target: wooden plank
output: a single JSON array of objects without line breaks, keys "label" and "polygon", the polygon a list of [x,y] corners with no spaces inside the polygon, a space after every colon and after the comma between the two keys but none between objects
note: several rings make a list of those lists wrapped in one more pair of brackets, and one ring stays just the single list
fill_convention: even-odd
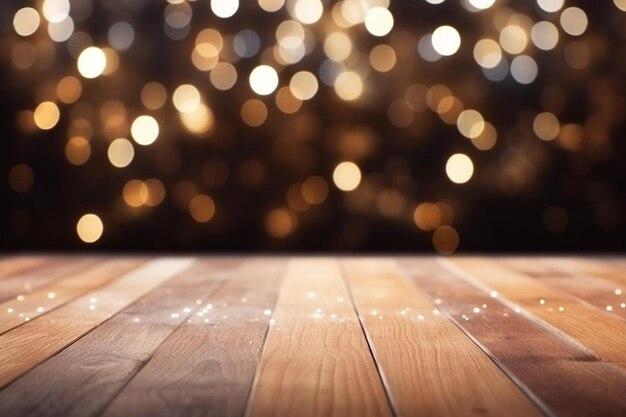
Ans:
[{"label": "wooden plank", "polygon": [[47,313],[65,304],[75,298],[108,282],[123,273],[143,263],[146,259],[134,258],[118,258],[102,261],[75,272],[69,273],[66,277],[34,291],[17,299],[13,299],[0,304],[0,335],[39,316]]},{"label": "wooden plank", "polygon": [[432,258],[412,258],[399,260],[416,284],[420,286],[437,305],[438,309],[451,317],[459,327],[490,355],[495,362],[533,399],[550,415],[567,416],[623,416],[626,409],[626,398],[623,394],[626,383],[626,373],[620,368],[602,361],[587,349],[547,327],[516,312],[514,307],[496,293],[488,293],[457,275],[443,268]]},{"label": "wooden plank", "polygon": [[[129,381],[150,359],[160,344],[179,326],[192,316],[195,310],[206,306],[207,299],[241,261],[235,259],[219,258],[201,258],[189,268],[151,293],[145,296],[59,353],[0,391],[0,415],[13,416],[65,417],[99,415]],[[182,357],[176,357],[174,361],[179,362]]]},{"label": "wooden plank", "polygon": [[588,275],[588,276],[602,278],[614,282],[626,294],[626,269],[620,266],[619,258],[590,258],[556,257],[549,260],[551,265],[559,270]]},{"label": "wooden plank", "polygon": [[497,265],[485,259],[465,257],[442,259],[442,264],[483,286],[489,291],[496,291],[504,297],[516,304],[523,314],[541,319],[545,324],[561,331],[597,354],[602,359],[626,369],[626,323],[578,301],[567,295],[551,289],[528,277]]},{"label": "wooden plank", "polygon": [[459,329],[405,277],[394,260],[387,258],[352,258],[342,262],[357,310],[395,410],[398,416],[469,416],[473,415],[492,416],[542,416],[537,409],[508,377],[500,370],[480,348]]},{"label": "wooden plank", "polygon": [[4,302],[27,294],[56,280],[96,262],[98,258],[92,257],[75,257],[71,258],[63,257],[51,257],[50,259],[36,266],[18,272],[6,277],[0,281],[0,302]]},{"label": "wooden plank", "polygon": [[42,256],[31,256],[26,255],[22,256],[12,256],[0,259],[0,279],[2,279],[37,266],[44,262],[48,261],[48,257]]},{"label": "wooden plank", "polygon": [[391,416],[391,411],[378,373],[352,304],[337,261],[329,258],[297,258],[290,262],[275,310],[247,411],[247,417],[287,416],[302,417],[348,417]]},{"label": "wooden plank", "polygon": [[188,258],[163,258],[148,263],[124,275],[109,286],[93,291],[78,298],[64,306],[14,329],[0,336],[0,387],[4,386],[67,346],[142,296],[153,290],[166,281],[189,267],[192,261]]},{"label": "wooden plank", "polygon": [[[513,258],[498,258],[493,261],[539,281],[553,288],[571,295],[582,301],[591,305],[608,314],[626,320],[626,295],[620,286],[611,281],[602,278],[596,277],[574,270],[564,270],[554,267],[552,259],[543,257],[538,259],[523,257]],[[528,265],[533,264],[530,271]]]},{"label": "wooden plank", "polygon": [[103,415],[108,417],[115,416],[153,417],[164,416],[242,416],[254,377],[271,314],[277,299],[279,287],[286,263],[284,259],[253,259],[246,261],[197,311],[162,344],[152,358],[124,389]]}]

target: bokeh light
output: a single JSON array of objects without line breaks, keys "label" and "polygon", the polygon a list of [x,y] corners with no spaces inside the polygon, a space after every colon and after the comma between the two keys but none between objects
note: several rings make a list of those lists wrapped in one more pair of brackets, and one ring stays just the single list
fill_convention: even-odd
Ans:
[{"label": "bokeh light", "polygon": [[453,155],[447,160],[446,167],[446,173],[451,181],[457,184],[463,184],[467,182],[472,178],[474,171],[474,167],[471,159],[467,155],[458,153]]},{"label": "bokeh light", "polygon": [[47,102],[40,103],[36,108],[33,115],[35,124],[37,125],[37,127],[43,130],[49,130],[55,127],[59,121],[60,117],[60,111],[58,107],[55,103],[49,101],[45,101]]},{"label": "bokeh light", "polygon": [[119,168],[123,168],[129,165],[132,161],[134,157],[134,149],[132,143],[128,140],[124,138],[117,138],[111,142],[108,148],[107,154],[110,162],[113,166]]},{"label": "bokeh light", "polygon": [[[623,0],[584,3],[561,0],[535,0],[526,3],[486,0],[393,2],[386,0],[310,0],[104,1],[43,0],[35,2],[7,2],[2,6],[3,124],[10,149],[5,177],[10,211],[1,233],[9,243],[25,249],[37,247],[81,248],[98,233],[76,239],[77,218],[88,209],[107,224],[106,247],[211,249],[322,250],[384,249],[397,238],[399,248],[430,249],[446,255],[461,249],[501,248],[498,236],[514,236],[504,243],[509,250],[584,245],[622,247],[626,208],[622,190],[625,151],[621,140],[626,124],[626,94],[624,89],[626,4]],[[86,230],[97,230],[97,221],[88,216]],[[52,226],[41,223],[48,218],[58,219]]]},{"label": "bokeh light", "polygon": [[335,184],[340,190],[345,191],[351,191],[356,189],[359,185],[361,181],[361,172],[358,166],[352,162],[342,162],[336,166],[333,172],[333,180]]},{"label": "bokeh light", "polygon": [[138,144],[143,145],[149,145],[153,143],[157,138],[159,134],[159,127],[158,122],[151,116],[147,115],[143,115],[136,118],[133,122],[131,128],[131,133],[132,137]]},{"label": "bokeh light", "polygon": [[381,37],[387,35],[392,30],[394,22],[393,15],[386,8],[380,7],[374,7],[368,11],[365,17],[365,26],[369,33],[375,36]]},{"label": "bokeh light", "polygon": [[103,233],[104,228],[103,223],[99,216],[93,213],[89,213],[82,216],[78,221],[76,225],[76,231],[79,237],[83,242],[88,243],[93,243],[99,240]]},{"label": "bokeh light", "polygon": [[215,213],[215,205],[213,199],[207,195],[200,194],[193,197],[189,204],[189,211],[191,215],[194,220],[200,223],[205,223],[210,221],[213,217]]},{"label": "bokeh light", "polygon": [[40,22],[40,17],[38,11],[30,7],[24,7],[16,12],[13,19],[13,26],[16,33],[24,37],[32,35],[39,28]]},{"label": "bokeh light", "polygon": [[250,86],[254,92],[260,95],[269,95],[275,90],[278,85],[278,74],[273,68],[267,65],[262,65],[255,68],[251,73],[249,78]]},{"label": "bokeh light", "polygon": [[448,56],[455,54],[459,49],[461,45],[461,38],[459,33],[453,26],[443,25],[434,30],[431,40],[434,50],[441,55]]},{"label": "bokeh light", "polygon": [[102,49],[95,47],[89,47],[80,53],[77,63],[78,67],[78,70],[83,77],[89,79],[97,78],[98,76],[102,75],[106,68],[107,64],[107,57]]}]

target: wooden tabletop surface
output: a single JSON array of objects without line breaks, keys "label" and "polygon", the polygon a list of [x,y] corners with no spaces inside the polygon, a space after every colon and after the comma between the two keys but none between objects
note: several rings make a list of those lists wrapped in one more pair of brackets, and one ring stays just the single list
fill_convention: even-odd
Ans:
[{"label": "wooden tabletop surface", "polygon": [[49,256],[20,255],[0,257],[0,416],[146,416],[348,417],[419,416],[626,416],[626,257],[217,257],[179,256],[165,257]]}]

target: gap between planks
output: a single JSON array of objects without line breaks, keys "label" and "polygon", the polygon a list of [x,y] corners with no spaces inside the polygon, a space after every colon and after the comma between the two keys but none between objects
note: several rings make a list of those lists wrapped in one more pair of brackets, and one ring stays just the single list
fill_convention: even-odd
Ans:
[{"label": "gap between planks", "polygon": [[[516,386],[484,352],[426,298],[417,287],[406,278],[393,258],[354,258],[342,260],[344,271],[352,293],[354,303],[390,396],[394,408],[399,416],[407,417],[416,415],[443,416],[469,416],[473,415],[494,416],[540,416],[541,414]],[[451,388],[455,390],[454,395],[450,395]]]},{"label": "gap between planks", "polygon": [[[125,274],[110,285],[86,294],[47,314],[0,335],[0,388],[52,356],[124,308],[143,295],[149,293],[160,285],[190,266],[192,260],[188,258],[164,258],[155,260]],[[43,339],[47,343],[40,343]]]}]

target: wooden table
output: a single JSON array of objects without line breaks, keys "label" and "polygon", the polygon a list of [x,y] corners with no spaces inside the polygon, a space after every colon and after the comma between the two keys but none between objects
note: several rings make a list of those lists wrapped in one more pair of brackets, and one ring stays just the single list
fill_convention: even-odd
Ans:
[{"label": "wooden table", "polygon": [[626,258],[542,257],[196,257],[19,256],[0,258],[0,416],[249,416],[339,417],[396,416],[626,416]]}]

